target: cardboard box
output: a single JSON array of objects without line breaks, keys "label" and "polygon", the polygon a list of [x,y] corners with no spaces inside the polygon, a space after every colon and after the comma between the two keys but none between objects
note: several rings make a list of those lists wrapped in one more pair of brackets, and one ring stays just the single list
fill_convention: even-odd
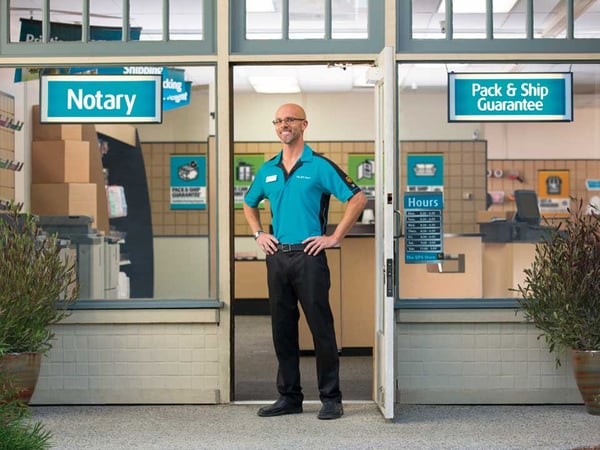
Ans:
[{"label": "cardboard box", "polygon": [[82,215],[92,217],[95,222],[97,209],[96,196],[97,184],[89,183],[54,183],[50,184],[31,184],[31,212],[40,215]]},{"label": "cardboard box", "polygon": [[82,125],[78,124],[40,124],[40,114],[39,105],[34,105],[32,114],[33,134],[33,141],[41,140],[39,141],[48,140],[69,140],[82,141]]},{"label": "cardboard box", "polygon": [[54,141],[36,141],[32,142],[32,183],[36,184],[51,183],[88,183],[90,180],[90,143],[86,141],[58,140]]},{"label": "cardboard box", "polygon": [[96,124],[95,126],[97,133],[103,134],[112,138],[118,140],[127,144],[133,147],[137,146],[136,145],[136,129],[134,126],[126,124]]}]

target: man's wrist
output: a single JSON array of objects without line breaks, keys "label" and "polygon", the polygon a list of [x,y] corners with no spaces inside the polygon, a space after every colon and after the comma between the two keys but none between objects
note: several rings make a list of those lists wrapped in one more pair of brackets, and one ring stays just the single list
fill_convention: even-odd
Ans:
[{"label": "man's wrist", "polygon": [[260,229],[256,231],[253,235],[254,239],[257,240],[259,236],[263,233],[264,233],[264,230]]}]

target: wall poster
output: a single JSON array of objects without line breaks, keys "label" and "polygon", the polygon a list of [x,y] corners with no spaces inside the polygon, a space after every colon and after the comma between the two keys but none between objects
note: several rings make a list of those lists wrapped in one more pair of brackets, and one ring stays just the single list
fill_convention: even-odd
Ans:
[{"label": "wall poster", "polygon": [[206,165],[206,156],[202,155],[171,155],[170,164],[170,209],[197,209],[204,210],[207,206],[207,188]]},{"label": "wall poster", "polygon": [[538,170],[538,200],[541,217],[554,218],[567,217],[568,213],[567,209],[570,205],[570,179],[568,170]]},{"label": "wall poster", "polygon": [[406,164],[407,170],[407,192],[443,192],[444,188],[444,154],[407,154]]},{"label": "wall poster", "polygon": [[368,199],[374,199],[375,189],[375,159],[374,154],[370,153],[366,154],[348,154],[348,174],[363,191]]},{"label": "wall poster", "polygon": [[[265,160],[264,154],[235,154],[233,160],[234,182],[234,208],[239,209],[243,208],[243,199],[257,172]],[[264,200],[259,204],[259,208],[264,208]]]}]

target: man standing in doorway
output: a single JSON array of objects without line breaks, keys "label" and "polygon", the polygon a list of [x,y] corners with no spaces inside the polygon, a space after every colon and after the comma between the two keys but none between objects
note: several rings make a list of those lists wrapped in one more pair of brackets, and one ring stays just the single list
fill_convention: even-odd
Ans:
[{"label": "man standing in doorway", "polygon": [[[338,419],[343,413],[339,376],[339,359],[332,314],[329,302],[330,274],[324,249],[339,245],[364,209],[367,199],[358,186],[333,162],[313,151],[304,141],[304,132],[308,125],[304,109],[298,104],[284,104],[277,109],[273,123],[283,148],[280,153],[265,163],[259,170],[244,199],[244,214],[258,245],[266,254],[267,273],[273,340],[278,363],[277,384],[279,398],[274,404],[260,408],[257,415],[264,417],[301,413],[303,398],[299,365],[298,300],[303,308],[314,341],[319,393],[322,404],[318,419]],[[330,195],[348,203],[344,215],[332,234],[325,235]],[[269,200],[272,217],[272,234],[264,230],[261,224],[258,205],[265,198]]]}]

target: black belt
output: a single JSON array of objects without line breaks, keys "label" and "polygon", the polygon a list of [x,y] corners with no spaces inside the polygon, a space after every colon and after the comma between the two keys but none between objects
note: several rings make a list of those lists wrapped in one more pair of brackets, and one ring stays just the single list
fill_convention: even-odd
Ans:
[{"label": "black belt", "polygon": [[291,252],[303,252],[305,249],[306,245],[304,244],[277,244],[277,248],[279,252],[280,251],[284,253]]}]

